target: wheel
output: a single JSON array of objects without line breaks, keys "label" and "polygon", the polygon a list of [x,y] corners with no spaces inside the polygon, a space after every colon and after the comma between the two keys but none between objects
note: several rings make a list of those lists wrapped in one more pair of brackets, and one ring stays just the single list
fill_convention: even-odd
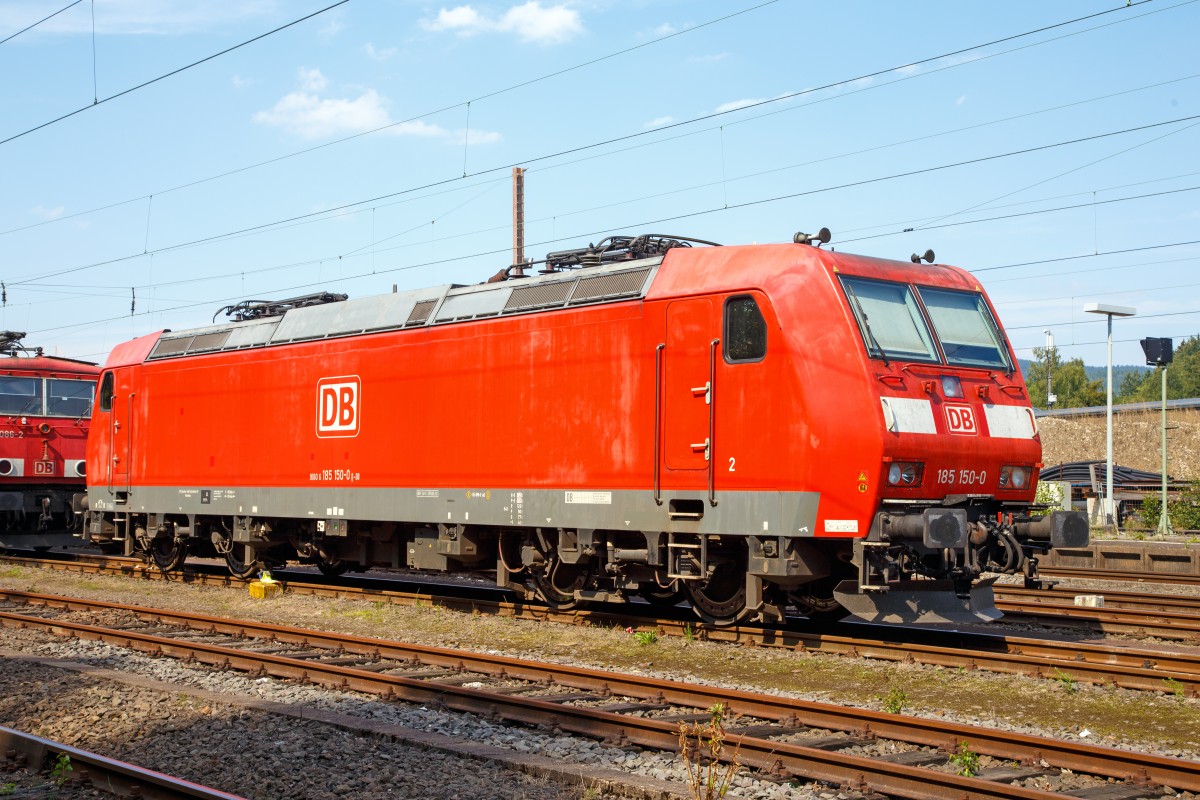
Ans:
[{"label": "wheel", "polygon": [[177,540],[172,536],[157,536],[150,545],[150,556],[156,566],[163,572],[169,572],[177,570],[183,567],[188,553],[188,546],[186,541]]},{"label": "wheel", "polygon": [[695,613],[703,620],[715,625],[731,625],[745,618],[749,614],[746,605],[746,565],[739,560],[733,559],[717,563],[708,581],[684,581],[685,591]]},{"label": "wheel", "polygon": [[642,583],[638,585],[638,595],[651,605],[660,608],[668,608],[676,606],[687,598],[686,593],[677,580],[672,582],[666,587],[661,586],[655,582]]},{"label": "wheel", "polygon": [[787,593],[787,600],[801,614],[813,620],[834,620],[845,616],[847,612],[833,597],[831,593],[827,595],[821,592],[809,590],[807,586]]},{"label": "wheel", "polygon": [[317,568],[325,575],[332,577],[338,576],[343,574],[350,570],[351,566],[350,562],[337,558],[328,558],[322,554],[319,554],[316,561]]},{"label": "wheel", "polygon": [[245,545],[230,542],[228,548],[224,553],[224,558],[228,569],[233,576],[242,579],[247,579],[253,576],[262,569],[261,562],[256,558],[253,550]]},{"label": "wheel", "polygon": [[578,564],[567,564],[562,561],[555,546],[544,538],[540,530],[530,543],[537,550],[541,557],[538,563],[531,566],[528,572],[529,579],[539,598],[552,608],[565,611],[577,608],[583,603],[575,598],[574,592],[587,586],[592,581],[591,561],[587,560]]},{"label": "wheel", "polygon": [[540,599],[556,610],[573,610],[583,603],[574,596],[575,590],[584,588],[591,579],[591,571],[583,566],[565,564],[555,554],[547,560],[544,570],[534,571],[531,576],[532,581]]}]

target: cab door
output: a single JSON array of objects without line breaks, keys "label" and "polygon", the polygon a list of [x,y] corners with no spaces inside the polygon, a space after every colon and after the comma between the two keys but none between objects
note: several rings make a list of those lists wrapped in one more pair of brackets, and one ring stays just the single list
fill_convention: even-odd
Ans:
[{"label": "cab door", "polygon": [[102,403],[107,399],[109,410],[109,437],[110,449],[109,490],[117,504],[127,502],[130,489],[131,460],[133,455],[136,396],[133,386],[133,370],[128,368],[112,370],[111,395],[106,396],[105,388],[102,384],[101,398]]},{"label": "cab door", "polygon": [[706,299],[690,299],[671,302],[667,309],[667,339],[663,357],[664,361],[664,461],[667,470],[685,473],[708,470],[711,457],[711,430],[713,394],[711,363],[714,318],[712,301]]}]

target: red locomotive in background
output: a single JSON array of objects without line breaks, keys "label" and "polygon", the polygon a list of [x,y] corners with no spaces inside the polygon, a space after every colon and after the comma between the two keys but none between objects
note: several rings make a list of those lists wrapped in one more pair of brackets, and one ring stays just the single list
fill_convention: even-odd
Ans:
[{"label": "red locomotive in background", "polygon": [[88,449],[88,539],[148,556],[163,569],[177,569],[189,553],[222,555],[238,576],[299,556],[331,572],[376,565],[495,574],[497,584],[527,589],[554,607],[642,596],[655,603],[687,599],[702,619],[717,623],[845,608],[874,618],[996,616],[982,572],[1033,572],[1032,554],[1050,547],[1087,543],[1087,519],[1075,511],[1030,518],[1042,452],[1028,396],[1010,347],[977,280],[956,267],[883,260],[828,251],[826,232],[788,244],[727,247],[663,236],[613,237],[594,247],[549,254],[536,277],[512,266],[483,285],[438,287],[354,300],[332,294],[233,306],[222,324],[146,335],[115,348],[102,373]]},{"label": "red locomotive in background", "polygon": [[72,507],[72,497],[85,488],[85,452],[93,395],[100,368],[92,363],[44,355],[41,349],[20,346],[25,333],[5,331],[0,332],[0,543],[15,546],[47,546],[72,542],[70,529],[78,526]]}]

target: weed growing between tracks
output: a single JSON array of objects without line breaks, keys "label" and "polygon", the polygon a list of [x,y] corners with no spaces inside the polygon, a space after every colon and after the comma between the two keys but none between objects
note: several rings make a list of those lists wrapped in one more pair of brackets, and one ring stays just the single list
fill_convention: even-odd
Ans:
[{"label": "weed growing between tracks", "polygon": [[967,741],[962,741],[954,754],[950,756],[949,761],[958,768],[957,774],[964,777],[973,777],[978,774],[980,757],[979,754],[971,750]]},{"label": "weed growing between tracks", "polygon": [[679,727],[679,738],[680,754],[684,762],[691,796],[697,800],[714,800],[725,796],[729,789],[733,778],[740,768],[739,756],[740,746],[722,763],[725,734],[723,723],[727,712],[723,704],[717,703],[709,708],[710,720],[705,724],[680,722]]},{"label": "weed growing between tracks", "polygon": [[909,698],[907,692],[901,689],[893,687],[889,689],[885,696],[875,698],[881,701],[883,710],[888,713],[894,714],[898,714],[902,713],[908,703]]}]

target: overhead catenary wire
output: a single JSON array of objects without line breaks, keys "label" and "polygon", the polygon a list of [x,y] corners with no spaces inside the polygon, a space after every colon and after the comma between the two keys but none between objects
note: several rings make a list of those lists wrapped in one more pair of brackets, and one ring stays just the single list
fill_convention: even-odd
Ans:
[{"label": "overhead catenary wire", "polygon": [[[164,195],[269,165],[351,141],[430,117],[486,99],[494,97],[565,74],[726,21],[777,3],[781,0],[769,0],[714,19],[688,26],[681,30],[658,37],[651,40],[560,69],[421,114],[290,153],[167,188],[156,190],[153,194]],[[0,236],[31,228],[55,223],[140,201],[146,199],[149,195],[138,196],[28,225],[0,231]]]},{"label": "overhead catenary wire", "polygon": [[[1106,344],[1108,339],[1085,342],[1055,343],[1055,349],[1058,350]],[[1200,337],[1200,332],[1193,332],[1189,333],[1176,333],[1167,338],[1178,339],[1186,339],[1194,337]],[[1029,345],[1031,346],[1017,347],[1012,348],[1017,352],[1031,352],[1039,349],[1043,349],[1044,345]],[[1140,341],[1140,338],[1130,338],[1126,339],[1114,338],[1112,343],[1130,343]]]},{"label": "overhead catenary wire", "polygon": [[[464,174],[395,192],[390,194],[355,202],[305,216],[309,216],[373,202],[385,198],[450,184],[471,177],[475,177],[501,171],[506,172],[516,166],[523,166],[624,141],[632,140],[708,120],[743,112],[749,109],[774,104],[831,89],[852,85],[890,73],[908,69],[1066,26],[1145,4],[1151,0],[1136,2],[1011,35],[980,44],[955,50],[893,67],[778,96],[735,108],[706,114],[661,126],[654,129],[641,131],[584,145],[553,153],[520,160],[468,174]],[[646,43],[611,54],[500,90],[369,130],[354,134],[329,142],[166,189],[156,190],[156,194],[165,194],[233,175],[352,140],[464,106],[468,103],[490,97],[598,62],[614,56],[706,26],[761,7],[755,6],[748,9],[677,32]],[[1184,0],[1174,5],[1146,12],[1120,20],[1029,45],[1015,50],[1037,45],[1162,13],[1195,3],[1200,0]],[[79,212],[0,232],[3,235],[21,230],[62,221],[145,199],[147,195],[141,196]],[[890,83],[914,79],[940,70],[926,72],[905,76]],[[278,221],[270,224],[285,224],[303,216]],[[940,69],[960,67],[971,61],[946,66]],[[851,92],[864,91],[873,87],[864,87]],[[727,124],[741,124],[737,121]]]},{"label": "overhead catenary wire", "polygon": [[186,65],[101,99],[95,99],[93,103],[79,108],[31,128],[0,140],[0,146],[72,117],[97,106],[119,98],[205,63],[308,20],[346,3],[351,0],[339,0],[324,8],[235,45]]},{"label": "overhead catenary wire", "polygon": [[1,45],[42,24],[77,5],[84,0],[74,0],[74,1],[45,17],[19,30],[0,40]]},{"label": "overhead catenary wire", "polygon": [[[1108,99],[1200,77],[1200,73],[1190,75],[1064,104],[987,121],[967,126],[910,138],[862,149],[731,177],[721,182],[713,181],[632,198],[628,198],[612,203],[564,212],[556,212],[554,218],[559,218],[586,213],[601,209],[703,189],[724,182],[736,182],[804,167],[839,159],[953,134],[1084,104]],[[634,149],[676,140],[683,137],[688,137],[729,125],[735,125],[779,113],[777,111],[698,130],[686,133],[649,143],[640,144],[633,147],[580,158],[528,170],[532,173],[543,172]],[[494,185],[508,180],[507,175],[478,183],[457,187],[445,188],[416,197],[410,197],[391,203],[377,205],[371,208],[385,207],[476,187]],[[0,236],[88,214],[100,210],[106,210],[126,203],[144,199],[148,201],[148,212],[154,196],[150,194],[128,201],[74,214],[62,216],[5,231],[0,231]],[[329,209],[316,213],[311,218],[291,223],[283,223],[269,230],[274,230],[338,218],[345,214],[332,214]],[[480,229],[468,233],[445,237],[432,241],[444,241],[508,227],[507,223],[504,225]],[[399,236],[424,227],[425,223],[403,230]],[[840,242],[845,243],[873,237],[861,237],[849,239],[841,238]],[[795,110],[833,98],[825,98],[789,110]],[[867,228],[853,229],[847,232],[852,233],[858,230],[867,230],[884,226],[878,225]],[[530,224],[542,221],[547,221],[550,217],[529,220]],[[889,84],[880,84],[856,90],[863,91]],[[1104,191],[1124,187],[1117,186],[1092,191]],[[346,210],[346,214],[361,213],[361,209],[356,211]],[[142,252],[148,252],[148,227],[147,241]],[[897,231],[880,235],[887,236],[896,235]],[[229,238],[236,238],[241,234],[234,234]],[[1185,177],[1193,173],[1187,173],[1179,177]],[[915,222],[925,222],[929,220],[918,220]],[[916,76],[908,76],[905,80]]]},{"label": "overhead catenary wire", "polygon": [[[1200,114],[1184,117],[1037,146],[881,176],[748,201],[664,217],[642,223],[646,225],[677,221],[720,211],[744,208],[837,190],[861,186],[1032,153],[1160,127],[1200,119]],[[404,194],[411,190],[378,196],[370,200],[357,202],[242,229],[157,248],[149,252],[162,253],[212,242],[238,235],[329,213]],[[139,253],[31,276],[24,276],[12,282],[13,286],[123,262],[146,254]]]},{"label": "overhead catenary wire", "polygon": [[[144,290],[159,289],[189,284],[202,283],[305,266],[326,261],[341,261],[392,238],[404,235],[433,223],[423,222],[418,225],[387,238],[338,254],[305,260],[250,269],[244,267],[232,272],[200,277],[191,277],[159,282],[142,284]],[[1091,204],[1077,204],[976,220],[947,223],[941,227],[950,227],[1006,219],[1018,216],[1029,216],[1086,207]],[[111,286],[76,284],[55,284],[31,283],[22,285],[25,290],[48,292],[56,290],[84,289],[99,290],[124,288],[120,286]],[[491,228],[403,245],[399,247],[376,249],[372,253],[385,253],[400,249],[425,245],[433,241],[442,242],[496,230],[507,226]],[[1151,198],[1164,195],[1200,190],[1200,186],[1111,199],[1103,203],[1116,203]],[[1200,259],[1199,255],[1192,258],[1170,259],[1159,262],[1143,262],[1132,265],[1122,265],[1103,269],[1124,269],[1159,263],[1173,263]],[[494,188],[497,183],[493,182],[492,186],[437,217],[435,221],[471,202]],[[1045,277],[1084,271],[1096,271],[1094,267],[1086,270],[1051,273],[1036,277]],[[1029,277],[995,279],[992,284],[1012,280],[1029,280]],[[632,229],[648,223],[633,223],[626,229]],[[65,295],[76,295],[73,291],[61,291]],[[37,302],[55,302],[51,299]],[[712,211],[724,210],[722,206]]]},{"label": "overhead catenary wire", "polygon": [[[1089,242],[1089,248],[1088,248],[1090,251],[1091,247]],[[384,234],[388,233],[386,232],[388,231],[384,230]],[[373,235],[372,239],[374,240],[375,238]],[[729,124],[733,124],[735,123],[731,123]],[[441,227],[439,224],[439,228]],[[422,238],[424,238],[423,236]],[[432,232],[431,233],[432,235]],[[839,243],[840,245],[840,242]]]}]

